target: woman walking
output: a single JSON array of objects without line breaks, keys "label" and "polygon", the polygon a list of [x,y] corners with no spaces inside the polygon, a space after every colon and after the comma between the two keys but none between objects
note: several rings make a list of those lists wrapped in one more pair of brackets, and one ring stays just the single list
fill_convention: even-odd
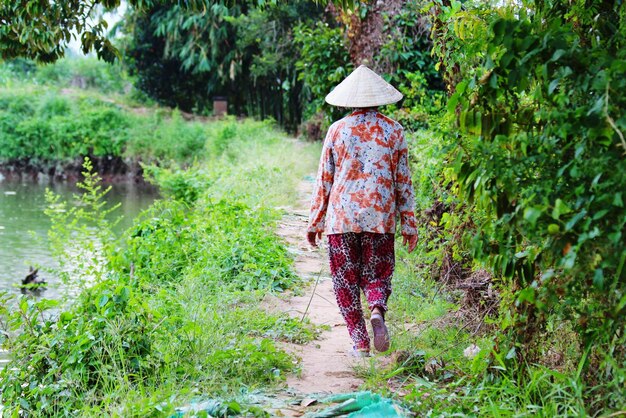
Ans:
[{"label": "woman walking", "polygon": [[417,244],[417,231],[414,213],[414,196],[408,162],[407,147],[402,125],[376,111],[377,107],[399,101],[403,95],[368,67],[360,66],[341,82],[325,99],[331,105],[355,109],[352,113],[331,125],[324,142],[311,208],[307,239],[314,248],[324,232],[328,236],[330,267],[336,299],[354,345],[354,355],[369,356],[370,344],[359,293],[364,292],[370,310],[375,348],[379,351],[388,351],[389,337],[384,318],[387,311],[387,301],[391,293],[391,280],[395,264],[394,241],[397,219],[399,219],[404,243],[411,253]]}]

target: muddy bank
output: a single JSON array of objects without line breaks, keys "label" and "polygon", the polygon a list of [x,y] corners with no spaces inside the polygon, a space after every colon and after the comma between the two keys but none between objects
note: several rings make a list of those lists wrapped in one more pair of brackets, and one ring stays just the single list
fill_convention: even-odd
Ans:
[{"label": "muddy bank", "polygon": [[[14,160],[0,163],[0,179],[17,180],[28,180],[37,182],[60,181],[76,182],[82,179],[82,171],[83,157],[78,157],[71,161],[57,162],[46,162],[30,160]],[[103,181],[107,183],[126,182],[130,181],[140,183],[145,183],[142,167],[139,160],[135,159],[109,156],[103,157],[97,157],[89,156],[94,166],[94,170],[102,177]]]}]

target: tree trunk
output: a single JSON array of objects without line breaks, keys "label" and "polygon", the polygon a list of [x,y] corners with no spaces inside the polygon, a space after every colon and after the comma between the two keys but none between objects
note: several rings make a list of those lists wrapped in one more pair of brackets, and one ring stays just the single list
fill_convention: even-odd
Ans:
[{"label": "tree trunk", "polygon": [[377,62],[377,56],[386,38],[384,32],[384,16],[392,16],[398,13],[402,6],[405,0],[369,0],[359,3],[354,11],[347,11],[339,9],[330,4],[328,10],[338,21],[346,26],[346,31],[349,42],[349,52],[352,63],[357,67],[362,64],[367,66],[377,71],[382,70]]}]

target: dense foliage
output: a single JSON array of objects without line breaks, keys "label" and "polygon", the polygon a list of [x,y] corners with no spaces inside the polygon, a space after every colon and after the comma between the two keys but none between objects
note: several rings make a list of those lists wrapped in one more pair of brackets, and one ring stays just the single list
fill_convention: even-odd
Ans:
[{"label": "dense foliage", "polygon": [[284,126],[293,130],[301,118],[303,105],[301,97],[302,83],[298,80],[295,63],[299,55],[293,40],[295,26],[320,18],[321,10],[306,0],[264,7],[255,7],[255,2],[241,2],[234,5],[216,4],[205,10],[198,11],[175,4],[155,6],[147,10],[134,10],[125,29],[129,34],[128,41],[124,49],[132,73],[137,74],[137,87],[162,103],[189,111],[208,113],[211,109],[214,96],[227,97],[231,112],[264,118],[272,117]]},{"label": "dense foliage", "polygon": [[205,148],[208,139],[212,134],[212,128],[200,123],[186,123],[179,111],[166,110],[154,111],[143,108],[135,109],[121,100],[117,102],[94,92],[71,88],[59,92],[58,88],[37,87],[36,92],[31,85],[0,90],[0,162],[6,166],[31,167],[52,172],[79,164],[83,156],[89,156],[99,161],[110,160],[111,168],[101,167],[111,174],[118,170],[124,171],[125,164],[135,161],[152,162],[158,160],[164,163],[171,161],[189,161]]},{"label": "dense foliage", "polygon": [[[82,48],[85,53],[94,50],[100,58],[111,61],[115,58],[117,51],[106,36],[107,22],[101,19],[91,22],[90,18],[94,8],[100,5],[104,7],[116,7],[120,5],[120,0],[98,0],[90,1],[68,0],[51,2],[47,0],[25,0],[21,1],[1,1],[0,6],[0,58],[5,59],[20,57],[31,58],[41,62],[53,62],[65,55],[65,46],[78,34],[81,40]],[[134,3],[144,3],[141,0]]]},{"label": "dense foliage", "polygon": [[[0,1],[0,58],[7,59],[22,57],[32,58],[40,62],[53,62],[65,55],[65,47],[74,37],[79,36],[83,53],[95,52],[99,58],[111,62],[120,55],[118,50],[111,42],[107,35],[108,24],[101,16],[102,11],[118,8],[121,4],[121,0],[59,0],[51,2],[50,0],[31,0],[9,1]],[[205,0],[186,0],[184,4],[186,9],[201,12],[214,7],[221,7],[224,3],[237,4],[234,0],[228,2]],[[126,3],[141,10],[150,8],[163,3],[157,0],[130,0]],[[249,3],[260,7],[277,3],[277,0],[257,0]],[[342,0],[337,3],[351,6],[352,0]],[[95,16],[96,11],[99,15]]]},{"label": "dense foliage", "polygon": [[0,101],[0,159],[6,162],[13,160],[22,160],[32,163],[67,161],[81,155],[106,156],[120,156],[127,138],[126,130],[130,127],[129,118],[114,105],[89,98],[85,98],[75,102],[57,95],[35,96],[31,93],[16,94],[12,93],[5,93]]},{"label": "dense foliage", "polygon": [[[574,330],[573,351],[568,352],[583,374],[591,410],[619,406],[625,400],[611,395],[623,389],[626,358],[624,334],[626,298],[624,235],[626,231],[626,216],[622,193],[626,179],[624,128],[624,107],[622,74],[624,69],[625,9],[618,3],[598,1],[579,3],[548,1],[501,8],[464,8],[457,2],[440,7],[437,50],[453,93],[447,107],[457,120],[455,147],[450,156],[459,196],[485,215],[470,232],[474,257],[487,261],[496,276],[502,278],[503,307],[501,325],[517,354],[507,358],[534,362],[546,355],[555,336]],[[503,342],[502,351],[512,348]]]},{"label": "dense foliage", "polygon": [[[363,370],[372,388],[406,394],[405,400],[422,414],[577,416],[624,410],[626,373],[626,285],[625,136],[626,9],[623,3],[604,0],[487,2],[435,0],[414,2],[319,2],[352,7],[321,9],[306,2],[187,2],[184,6],[137,1],[127,24],[126,54],[138,88],[162,103],[200,113],[209,113],[213,95],[227,95],[233,112],[274,118],[292,130],[301,118],[314,120],[305,128],[312,137],[322,137],[325,125],[344,111],[325,107],[323,96],[369,53],[378,59],[371,66],[385,75],[406,96],[400,104],[383,109],[408,129],[422,240],[414,255],[401,254],[389,318],[418,324],[419,332],[397,332],[397,355],[386,368]],[[282,159],[291,154],[265,138],[244,142],[235,139],[242,135],[258,138],[260,125],[186,123],[179,112],[158,112],[150,116],[130,115],[126,108],[84,95],[76,100],[54,94],[35,97],[30,92],[10,90],[0,96],[0,157],[50,161],[84,155],[136,155],[160,163],[145,170],[174,203],[159,205],[124,238],[125,249],[111,254],[112,276],[78,302],[81,314],[102,315],[93,305],[115,306],[130,339],[148,338],[129,351],[129,357],[107,357],[101,363],[134,371],[132,378],[158,375],[161,329],[145,334],[145,318],[165,318],[165,307],[142,306],[137,299],[158,295],[157,284],[192,292],[203,286],[237,305],[242,294],[257,287],[279,289],[292,285],[285,252],[251,217],[272,221],[272,213],[251,208],[289,193],[266,146]],[[245,357],[242,368],[226,375],[235,379],[256,367],[246,362],[259,346],[239,340],[218,363],[205,363],[189,351],[175,351],[196,359],[195,366],[224,368],[233,356]],[[27,329],[19,341],[47,349],[56,322],[43,320],[41,335]],[[18,326],[49,307],[22,303],[13,319]],[[30,408],[33,400],[48,402],[34,385],[9,392],[15,401],[23,390]],[[80,324],[67,315],[69,330],[102,335],[98,324]],[[37,376],[47,355],[43,349],[23,360],[38,367],[27,376]],[[208,160],[188,170],[168,161],[188,161],[199,154]],[[376,39],[371,51],[359,51],[359,33]],[[28,63],[15,60],[12,71],[34,72]],[[478,355],[464,357],[463,347],[476,342]],[[175,319],[182,315],[173,299],[168,299]],[[283,370],[283,356],[267,354]],[[176,333],[180,323],[162,322]],[[80,387],[100,385],[89,377]],[[63,344],[77,341],[63,333]],[[246,190],[263,190],[251,199]],[[215,239],[200,236],[195,225]],[[93,376],[81,369],[76,376]]]},{"label": "dense foliage", "polygon": [[344,110],[331,107],[325,103],[324,98],[331,90],[354,69],[350,62],[346,43],[341,28],[334,28],[325,23],[320,22],[314,27],[299,26],[295,36],[295,41],[300,50],[300,57],[296,63],[296,67],[298,71],[298,77],[304,84],[306,103],[305,117],[310,118],[317,112],[322,110],[330,114],[335,118],[339,117]]},{"label": "dense foliage", "polygon": [[[9,301],[0,308],[0,323],[12,331],[3,343],[12,351],[12,362],[0,372],[1,402],[7,415],[19,411],[40,416],[161,415],[175,413],[174,408],[196,396],[242,399],[241,388],[265,387],[281,381],[296,365],[293,358],[277,347],[276,340],[300,343],[312,339],[315,331],[307,324],[284,315],[272,315],[256,307],[265,293],[290,288],[298,281],[291,269],[292,260],[272,230],[279,213],[264,207],[266,185],[249,176],[235,185],[221,176],[227,166],[253,167],[275,173],[272,182],[286,178],[267,203],[276,204],[285,200],[293,189],[294,172],[311,167],[296,167],[291,158],[276,158],[275,154],[288,146],[269,125],[260,123],[228,124],[214,126],[214,130],[226,129],[230,132],[228,145],[209,146],[218,136],[208,139],[205,164],[183,173],[176,170],[154,174],[171,197],[155,203],[119,239],[111,233],[104,199],[107,191],[100,188],[96,176],[87,172],[83,186],[85,192],[77,202],[63,202],[50,193],[48,214],[52,217],[51,241],[69,283],[82,289],[77,299],[64,302],[22,298],[16,303]],[[196,170],[206,181],[190,199],[187,190],[195,185],[188,180]],[[224,409],[251,415],[258,412],[234,403],[224,403]],[[182,182],[170,180],[184,175]]]}]

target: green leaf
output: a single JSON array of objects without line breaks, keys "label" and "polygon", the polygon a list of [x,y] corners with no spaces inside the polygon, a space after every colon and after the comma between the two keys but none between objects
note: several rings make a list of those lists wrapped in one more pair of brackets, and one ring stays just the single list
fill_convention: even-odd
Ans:
[{"label": "green leaf", "polygon": [[106,304],[109,300],[109,296],[107,295],[102,295],[99,300],[98,302],[98,306],[101,308],[106,305]]},{"label": "green leaf", "polygon": [[36,303],[37,308],[43,311],[49,309],[55,308],[59,306],[60,304],[61,303],[57,300],[51,299],[43,299]]},{"label": "green leaf", "polygon": [[26,297],[22,297],[19,303],[19,307],[22,312],[27,312],[28,308],[28,300]]},{"label": "green leaf", "polygon": [[489,83],[490,87],[494,88],[492,89],[497,89],[498,87],[498,78],[496,73],[495,72],[490,76]]},{"label": "green leaf", "polygon": [[562,49],[559,49],[555,51],[549,61],[550,62],[554,62],[561,58],[565,53],[566,51]]},{"label": "green leaf", "polygon": [[448,99],[447,108],[449,112],[454,112],[455,108],[459,101],[460,93],[456,92]]},{"label": "green leaf", "polygon": [[607,235],[608,240],[614,244],[616,244],[620,243],[621,238],[622,234],[621,231],[616,231],[611,233]]},{"label": "green leaf", "polygon": [[571,213],[571,209],[560,199],[556,199],[555,205],[552,212],[552,218],[556,220],[558,220],[559,219],[561,215]]},{"label": "green leaf", "polygon": [[549,95],[550,93],[551,95],[558,86],[560,79],[559,80],[558,78],[554,80],[549,84],[548,91]]},{"label": "green leaf", "polygon": [[610,211],[605,209],[603,210],[601,210],[595,213],[592,219],[595,220],[601,219],[603,217]]},{"label": "green leaf", "polygon": [[527,287],[518,292],[517,299],[517,303],[520,304],[524,302],[528,302],[532,304],[536,303],[535,302],[535,289],[531,287]]},{"label": "green leaf", "polygon": [[602,114],[604,108],[605,102],[605,96],[601,96],[596,100],[594,104],[589,110],[586,115],[589,116],[593,114]]},{"label": "green leaf", "polygon": [[60,317],[60,321],[64,323],[67,322],[71,321],[73,319],[74,315],[73,313],[66,311],[65,311],[61,313]]},{"label": "green leaf", "polygon": [[622,192],[619,192],[615,193],[612,204],[615,206],[620,207],[624,207],[622,197]]},{"label": "green leaf", "polygon": [[228,411],[234,413],[239,414],[242,412],[242,408],[240,404],[239,403],[235,401],[232,401],[227,404]]},{"label": "green leaf", "polygon": [[516,356],[516,348],[514,347],[512,347],[508,352],[505,357],[505,359],[510,360],[515,358]]},{"label": "green leaf", "polygon": [[593,286],[600,290],[603,290],[604,286],[604,280],[603,269],[599,268],[595,270],[595,271],[593,279]]},{"label": "green leaf", "polygon": [[30,409],[30,404],[24,398],[20,398],[19,401],[20,406],[26,411],[29,411]]},{"label": "green leaf", "polygon": [[524,210],[524,214],[523,216],[525,220],[529,222],[532,226],[535,226],[538,219],[542,214],[543,212],[540,208],[536,207],[528,207]]},{"label": "green leaf", "polygon": [[570,231],[585,215],[586,217],[587,212],[586,210],[582,210],[582,211],[578,213],[573,217],[566,223],[565,228],[566,231]]}]

